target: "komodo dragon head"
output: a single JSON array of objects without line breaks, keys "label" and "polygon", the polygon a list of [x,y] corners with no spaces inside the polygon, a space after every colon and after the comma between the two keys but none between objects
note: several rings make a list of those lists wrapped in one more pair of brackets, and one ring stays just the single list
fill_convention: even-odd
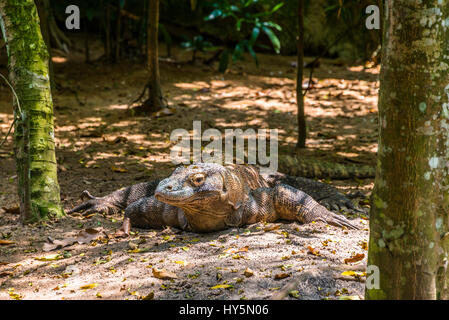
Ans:
[{"label": "komodo dragon head", "polygon": [[171,205],[182,208],[190,224],[197,229],[203,229],[209,231],[221,229],[231,220],[235,220],[234,216],[242,205],[248,198],[250,190],[267,185],[264,181],[258,174],[255,168],[235,165],[226,166],[210,163],[200,163],[187,166],[180,166],[173,172],[171,176],[161,181],[155,191],[155,196],[158,200]]}]

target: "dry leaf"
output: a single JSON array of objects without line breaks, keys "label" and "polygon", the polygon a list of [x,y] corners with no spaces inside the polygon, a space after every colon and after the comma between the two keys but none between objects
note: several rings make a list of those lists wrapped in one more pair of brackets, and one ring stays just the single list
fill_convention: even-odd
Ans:
[{"label": "dry leaf", "polygon": [[71,245],[76,242],[76,239],[72,237],[73,238],[69,238],[61,240],[55,240],[51,243],[47,242],[43,244],[42,250],[45,252],[51,251],[57,249],[58,249]]},{"label": "dry leaf", "polygon": [[50,261],[59,260],[64,258],[62,254],[53,254],[49,255],[41,257],[36,257],[33,259],[40,261]]},{"label": "dry leaf", "polygon": [[364,250],[368,250],[368,245],[367,241],[360,241],[359,244],[362,248]]},{"label": "dry leaf", "polygon": [[14,293],[14,288],[9,288],[8,291],[8,293],[11,299],[18,300],[22,300],[23,296],[15,292]]},{"label": "dry leaf", "polygon": [[173,115],[175,113],[176,109],[172,108],[169,108],[165,107],[159,111],[152,113],[152,116],[156,118],[162,117],[165,116]]},{"label": "dry leaf", "polygon": [[284,279],[285,278],[290,277],[290,274],[286,273],[279,273],[275,275],[274,278],[276,280]]},{"label": "dry leaf", "polygon": [[160,269],[154,268],[152,269],[153,273],[153,276],[159,279],[166,280],[178,278],[177,275],[164,269]]},{"label": "dry leaf", "polygon": [[344,263],[354,263],[362,260],[365,256],[362,252],[361,254],[357,254],[354,256],[353,257],[344,259]]},{"label": "dry leaf", "polygon": [[288,292],[288,295],[294,298],[297,298],[297,300],[300,296],[299,291],[297,290],[292,290]]},{"label": "dry leaf", "polygon": [[360,300],[360,297],[358,296],[341,296],[340,295],[339,300]]},{"label": "dry leaf", "polygon": [[254,275],[254,271],[248,268],[246,268],[244,272],[244,274],[246,277],[250,277]]},{"label": "dry leaf", "polygon": [[18,204],[12,207],[6,208],[8,207],[2,207],[2,209],[6,212],[4,213],[16,214],[20,214],[20,207]]},{"label": "dry leaf", "polygon": [[361,277],[366,276],[366,272],[360,272],[354,271],[348,270],[350,271],[345,271],[341,273],[341,275],[346,276]]},{"label": "dry leaf", "polygon": [[85,290],[94,288],[98,286],[98,284],[96,283],[91,283],[93,284],[89,284],[81,286],[80,289],[81,289]]},{"label": "dry leaf", "polygon": [[319,250],[312,248],[314,247],[308,246],[307,249],[308,249],[308,253],[312,254],[316,256],[320,256]]},{"label": "dry leaf", "polygon": [[174,261],[174,263],[179,264],[183,266],[185,266],[189,264],[188,262],[184,261]]},{"label": "dry leaf", "polygon": [[80,244],[84,244],[96,239],[101,236],[103,229],[101,228],[86,228],[85,230],[81,230],[78,234],[76,238],[71,237],[61,240],[48,240],[51,242],[44,243],[43,247],[43,251],[47,252],[50,251],[62,248],[63,247],[69,246],[77,242]]},{"label": "dry leaf", "polygon": [[6,271],[4,272],[0,272],[0,278],[8,276],[12,276],[13,274],[13,272]]},{"label": "dry leaf", "polygon": [[266,232],[276,230],[280,228],[280,224],[276,224],[278,225],[273,225],[265,227],[264,230]]},{"label": "dry leaf", "polygon": [[128,172],[128,170],[127,169],[113,166],[111,166],[111,170],[115,172],[124,173]]},{"label": "dry leaf", "polygon": [[238,249],[234,249],[230,248],[225,250],[224,252],[231,254],[233,254],[241,252],[247,252],[249,248],[249,246],[246,246]]},{"label": "dry leaf", "polygon": [[16,243],[14,241],[6,240],[0,240],[0,245],[8,245]]},{"label": "dry leaf", "polygon": [[154,299],[154,293],[153,291],[148,294],[149,295],[144,296],[140,296],[140,299],[143,300],[150,300]]},{"label": "dry leaf", "polygon": [[226,289],[234,287],[232,286],[234,285],[226,284],[218,284],[220,285],[216,285],[210,288],[211,289],[213,290],[218,289],[223,289],[221,288]]},{"label": "dry leaf", "polygon": [[149,248],[134,248],[136,249],[128,250],[126,251],[129,253],[141,253],[146,252],[150,250]]}]

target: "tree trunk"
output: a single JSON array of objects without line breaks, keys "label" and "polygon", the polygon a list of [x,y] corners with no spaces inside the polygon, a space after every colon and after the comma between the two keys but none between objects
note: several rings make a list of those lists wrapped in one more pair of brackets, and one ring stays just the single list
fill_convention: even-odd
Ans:
[{"label": "tree trunk", "polygon": [[302,90],[302,85],[304,66],[303,60],[304,54],[304,0],[298,0],[298,26],[297,49],[297,71],[296,88],[297,110],[298,134],[297,148],[305,148],[306,134],[306,125],[304,109],[304,98]]},{"label": "tree trunk", "polygon": [[147,114],[160,110],[164,106],[160,82],[158,56],[158,35],[159,13],[159,0],[149,0],[147,39],[148,49],[147,56],[147,60],[149,72],[149,80],[148,84],[149,92],[149,97],[143,104],[143,108]]},{"label": "tree trunk", "polygon": [[449,214],[449,129],[449,49],[446,41],[449,37],[449,5],[447,1],[430,0],[421,2],[415,1],[398,0],[385,2],[385,18],[379,100],[379,126],[380,132],[376,178],[372,198],[368,265],[378,266],[380,273],[380,286],[366,289],[366,299],[448,299]]},{"label": "tree trunk", "polygon": [[120,0],[116,1],[117,10],[117,14],[116,33],[116,40],[115,53],[115,57],[114,59],[115,63],[118,63],[120,59],[121,36],[121,21],[122,23],[121,14],[121,9]]},{"label": "tree trunk", "polygon": [[36,0],[35,2],[38,12],[41,29],[41,32],[49,54],[49,70],[50,82],[50,86],[52,90],[55,88],[53,67],[51,49],[50,32],[48,20],[49,14],[48,2],[44,2],[43,0]]},{"label": "tree trunk", "polygon": [[0,0],[0,24],[7,44],[9,76],[20,102],[20,107],[15,103],[14,112],[16,118],[15,127],[15,153],[19,187],[21,218],[23,222],[33,222],[52,217],[60,217],[64,214],[61,206],[56,164],[53,119],[53,108],[50,87],[48,65],[49,55],[40,31],[38,14],[33,0]]},{"label": "tree trunk", "polygon": [[106,61],[110,62],[111,60],[111,32],[110,19],[111,11],[108,2],[106,2],[105,23],[105,51]]}]

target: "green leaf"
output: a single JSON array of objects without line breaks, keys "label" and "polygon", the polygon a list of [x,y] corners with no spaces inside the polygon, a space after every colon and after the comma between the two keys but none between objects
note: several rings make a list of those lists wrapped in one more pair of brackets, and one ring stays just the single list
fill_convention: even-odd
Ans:
[{"label": "green leaf", "polygon": [[241,30],[241,24],[244,20],[245,19],[242,18],[238,19],[238,20],[236,24],[236,28],[238,32],[239,31]]},{"label": "green leaf", "polygon": [[276,53],[279,54],[280,52],[280,46],[281,48],[280,42],[277,36],[276,36],[272,30],[267,27],[263,26],[262,29],[267,35],[269,38],[271,42]]},{"label": "green leaf", "polygon": [[232,11],[237,12],[241,11],[240,10],[240,8],[234,5],[232,5],[228,8]]},{"label": "green leaf", "polygon": [[280,9],[284,4],[282,1],[281,3],[279,3],[271,9],[270,13],[272,14],[273,13]]},{"label": "green leaf", "polygon": [[213,10],[210,14],[208,14],[210,15],[204,18],[205,21],[209,21],[218,18],[216,17],[220,17],[224,15],[223,14],[222,10],[218,9]]},{"label": "green leaf", "polygon": [[266,21],[268,22],[263,22],[263,25],[269,27],[271,27],[279,31],[282,31],[282,27],[279,25],[271,21]]},{"label": "green leaf", "polygon": [[244,7],[247,7],[253,3],[253,0],[248,0],[244,5]]},{"label": "green leaf", "polygon": [[248,51],[252,57],[255,62],[256,65],[258,65],[258,59],[256,54],[254,50],[253,51],[253,47],[249,44],[247,46]]},{"label": "green leaf", "polygon": [[234,62],[241,59],[243,55],[244,51],[244,43],[242,42],[240,42],[236,44],[232,58]]},{"label": "green leaf", "polygon": [[251,37],[249,41],[249,45],[252,46],[253,46],[257,39],[260,33],[260,28],[256,27],[254,27],[252,31]]}]

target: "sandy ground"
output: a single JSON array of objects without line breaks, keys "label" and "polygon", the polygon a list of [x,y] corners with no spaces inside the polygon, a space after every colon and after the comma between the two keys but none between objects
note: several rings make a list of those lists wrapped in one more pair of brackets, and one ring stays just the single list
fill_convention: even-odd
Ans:
[{"label": "sandy ground", "polygon": [[[0,242],[0,299],[267,299],[275,295],[289,299],[319,299],[364,298],[364,277],[341,274],[351,270],[362,275],[366,264],[369,219],[364,216],[351,217],[361,230],[344,230],[318,223],[304,226],[297,223],[256,224],[244,228],[206,234],[182,232],[173,229],[159,230],[135,229],[131,239],[117,239],[110,236],[120,225],[122,217],[96,214],[91,216],[74,215],[61,220],[28,226],[20,224],[18,215],[4,211],[18,206],[12,137],[0,151],[0,209]],[[280,154],[293,154],[296,139],[295,70],[291,64],[296,58],[259,54],[260,67],[254,66],[251,60],[235,63],[226,75],[218,73],[215,66],[194,65],[161,61],[161,75],[164,94],[174,114],[166,117],[150,118],[132,115],[126,105],[140,94],[146,78],[145,66],[137,62],[128,61],[115,65],[83,64],[82,53],[76,51],[67,56],[54,55],[57,88],[54,97],[57,152],[62,201],[66,210],[77,204],[81,190],[88,189],[93,195],[103,195],[124,186],[169,174],[174,169],[169,160],[170,132],[178,127],[192,130],[192,120],[202,120],[203,130],[213,127],[223,131],[227,128],[279,128]],[[306,110],[309,128],[308,148],[300,152],[300,156],[338,162],[374,165],[377,148],[377,107],[378,69],[364,71],[361,66],[337,66],[327,61],[314,72],[315,85],[306,96]],[[98,239],[48,252],[41,250],[48,238],[60,240],[77,235],[80,231],[94,228]],[[5,135],[12,120],[11,97],[6,86],[0,85],[0,124],[1,138]],[[345,192],[360,191],[369,196],[373,180],[325,181]],[[174,60],[187,61],[188,53],[176,50]],[[172,279],[161,279],[160,268],[163,274]],[[356,256],[353,263],[344,260]],[[358,204],[366,205],[366,198]]]}]

